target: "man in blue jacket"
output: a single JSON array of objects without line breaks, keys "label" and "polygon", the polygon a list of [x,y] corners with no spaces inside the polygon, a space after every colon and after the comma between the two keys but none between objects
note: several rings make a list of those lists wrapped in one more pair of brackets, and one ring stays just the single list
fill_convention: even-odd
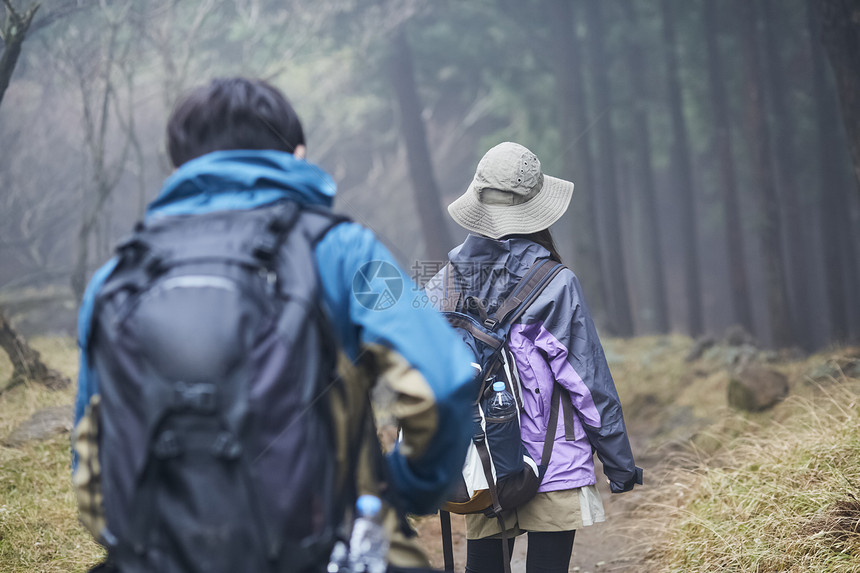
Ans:
[{"label": "man in blue jacket", "polygon": [[[470,356],[443,318],[434,311],[413,303],[414,285],[371,231],[355,223],[343,221],[333,225],[315,245],[313,254],[320,287],[321,304],[336,341],[337,371],[348,387],[340,405],[343,420],[333,420],[348,428],[356,428],[373,376],[393,391],[392,411],[402,429],[402,439],[385,460],[387,479],[402,510],[414,513],[433,513],[461,466],[470,431],[469,388],[473,375]],[[174,110],[168,125],[168,151],[176,169],[146,213],[146,225],[175,217],[200,216],[219,212],[252,210],[291,201],[304,208],[327,211],[333,203],[336,188],[328,174],[305,160],[305,142],[301,123],[282,93],[265,82],[236,78],[215,81],[190,93]],[[119,264],[116,257],[96,272],[86,292],[79,317],[80,372],[75,414],[76,425],[73,475],[83,522],[100,541],[110,543],[110,511],[105,519],[101,460],[97,414],[100,395],[99,373],[107,372],[92,340],[99,320],[99,295]],[[391,564],[402,567],[424,567],[427,562],[399,537],[393,510],[387,518],[392,534]],[[368,443],[377,437],[367,436],[355,478],[357,493],[377,493],[382,476],[376,474]],[[378,278],[391,287],[379,294],[371,287]]]}]

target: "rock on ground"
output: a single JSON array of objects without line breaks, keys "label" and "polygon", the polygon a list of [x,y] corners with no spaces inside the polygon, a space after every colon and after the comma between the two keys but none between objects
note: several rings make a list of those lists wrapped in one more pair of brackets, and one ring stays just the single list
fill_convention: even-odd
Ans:
[{"label": "rock on ground", "polygon": [[788,378],[783,374],[773,369],[760,366],[751,366],[742,370],[731,378],[728,385],[728,401],[730,406],[737,409],[752,412],[756,412],[766,410],[785,398],[789,392]]},{"label": "rock on ground", "polygon": [[3,445],[10,447],[19,447],[32,440],[44,440],[59,434],[71,432],[73,425],[73,411],[71,405],[44,408],[36,412],[26,421],[19,426],[3,441]]}]

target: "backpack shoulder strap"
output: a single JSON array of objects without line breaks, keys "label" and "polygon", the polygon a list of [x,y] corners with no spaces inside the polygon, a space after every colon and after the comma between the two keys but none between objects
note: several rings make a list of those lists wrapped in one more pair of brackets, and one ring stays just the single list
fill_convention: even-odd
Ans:
[{"label": "backpack shoulder strap", "polygon": [[352,219],[346,216],[332,212],[329,208],[315,205],[304,205],[302,208],[302,216],[301,223],[308,238],[313,245],[322,240],[328,232],[341,223],[352,222]]},{"label": "backpack shoulder strap", "polygon": [[546,259],[537,262],[515,288],[511,294],[491,317],[495,322],[494,326],[503,323],[507,324],[512,323],[519,319],[529,306],[540,294],[557,274],[565,268],[562,264]]}]

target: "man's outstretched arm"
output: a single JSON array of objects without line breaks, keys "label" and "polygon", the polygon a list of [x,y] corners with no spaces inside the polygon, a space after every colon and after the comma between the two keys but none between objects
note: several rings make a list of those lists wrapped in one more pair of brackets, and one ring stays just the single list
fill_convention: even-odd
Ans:
[{"label": "man's outstretched arm", "polygon": [[395,398],[391,410],[403,430],[403,439],[388,457],[391,479],[408,512],[427,513],[436,511],[449,486],[461,469],[471,431],[471,383],[474,376],[472,357],[441,315],[420,302],[419,290],[370,231],[355,223],[344,223],[331,230],[318,245],[317,254],[326,305],[345,351],[354,362],[364,353],[371,353],[380,373],[380,381],[391,389]]}]

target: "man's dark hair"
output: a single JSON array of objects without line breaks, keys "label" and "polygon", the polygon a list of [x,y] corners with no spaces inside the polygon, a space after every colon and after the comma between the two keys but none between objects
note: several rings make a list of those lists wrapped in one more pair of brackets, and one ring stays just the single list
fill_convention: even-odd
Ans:
[{"label": "man's dark hair", "polygon": [[194,89],[176,105],[169,119],[167,129],[169,155],[174,166],[178,167],[190,160],[216,150],[247,149],[271,149],[293,153],[298,145],[305,144],[303,129],[295,110],[280,91],[265,81],[242,78],[213,79],[208,85]]}]

